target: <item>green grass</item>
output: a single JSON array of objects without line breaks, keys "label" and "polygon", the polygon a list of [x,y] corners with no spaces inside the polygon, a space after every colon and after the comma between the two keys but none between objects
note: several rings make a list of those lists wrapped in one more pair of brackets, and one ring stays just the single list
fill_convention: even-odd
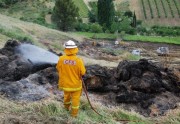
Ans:
[{"label": "green grass", "polygon": [[24,40],[32,41],[33,42],[34,41],[32,37],[28,35],[27,35],[19,28],[17,28],[9,29],[0,25],[0,34],[4,35],[12,39],[16,39],[21,41]]},{"label": "green grass", "polygon": [[86,5],[83,0],[73,0],[75,4],[79,9],[79,14],[81,18],[87,18],[88,16],[88,9]]},{"label": "green grass", "polygon": [[137,60],[137,62],[140,58],[141,60],[141,56],[138,55],[128,54],[126,58],[124,59],[129,60]]},{"label": "green grass", "polygon": [[43,25],[46,25],[45,19],[45,15],[51,10],[45,6],[47,5],[44,4],[44,3],[37,0],[33,0],[35,1],[22,1],[20,4],[19,2],[12,5],[11,6],[11,7],[4,9],[5,8],[0,8],[0,13],[2,13],[9,16],[20,19],[24,21],[32,22]]},{"label": "green grass", "polygon": [[180,44],[180,37],[168,37],[154,36],[145,36],[131,35],[126,35],[125,37],[124,35],[124,40],[129,41],[139,41],[150,42],[165,43]]},{"label": "green grass", "polygon": [[[0,121],[6,119],[6,120],[11,119],[12,114],[14,119],[14,120],[18,120],[19,122],[30,123],[35,123],[33,124],[39,123],[58,124],[62,123],[62,124],[66,123],[75,124],[115,124],[121,120],[121,119],[125,119],[133,121],[140,121],[147,122],[146,124],[148,124],[149,121],[146,119],[135,113],[129,113],[121,110],[117,108],[113,109],[108,108],[104,106],[98,104],[94,102],[93,103],[94,108],[101,114],[104,116],[101,116],[97,115],[90,107],[89,104],[86,99],[82,98],[79,113],[77,118],[74,118],[70,117],[70,112],[65,110],[63,107],[63,103],[59,101],[53,100],[54,99],[30,103],[20,102],[10,101],[6,99],[0,98],[1,102],[0,101]],[[4,114],[4,119],[1,115]]]},{"label": "green grass", "polygon": [[107,39],[112,40],[116,39],[116,35],[115,34],[105,33],[97,33],[83,32],[75,32],[72,34],[80,35],[78,36],[83,36],[87,38],[91,38],[100,39]]},{"label": "green grass", "polygon": [[0,48],[2,48],[8,39],[11,39],[9,37],[0,33]]},{"label": "green grass", "polygon": [[[180,36],[176,37],[169,37],[153,36],[147,36],[131,35],[125,35],[124,37],[123,35],[123,40],[128,41],[139,41],[150,42],[165,43],[180,44]],[[101,33],[97,33],[81,32],[75,32],[72,34],[74,34],[86,37],[87,38],[103,39],[114,40],[115,40],[117,36],[115,35],[117,34]]]}]

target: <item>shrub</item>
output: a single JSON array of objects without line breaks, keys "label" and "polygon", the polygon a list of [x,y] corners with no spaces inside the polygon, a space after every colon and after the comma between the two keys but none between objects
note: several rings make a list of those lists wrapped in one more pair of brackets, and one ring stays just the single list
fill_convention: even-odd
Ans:
[{"label": "shrub", "polygon": [[78,22],[75,27],[76,30],[79,31],[87,32],[91,29],[90,28],[89,24]]},{"label": "shrub", "polygon": [[133,13],[130,11],[126,11],[124,14],[124,16],[133,17]]},{"label": "shrub", "polygon": [[132,35],[134,35],[136,34],[136,29],[131,27],[132,28],[130,28],[125,32]]},{"label": "shrub", "polygon": [[136,23],[137,25],[141,25],[142,24],[142,20],[137,20]]},{"label": "shrub", "polygon": [[119,23],[117,22],[113,22],[110,29],[110,32],[113,33],[117,31],[118,31],[119,27]]},{"label": "shrub", "polygon": [[93,23],[90,27],[90,31],[94,33],[102,33],[103,31],[101,26],[97,23]]}]

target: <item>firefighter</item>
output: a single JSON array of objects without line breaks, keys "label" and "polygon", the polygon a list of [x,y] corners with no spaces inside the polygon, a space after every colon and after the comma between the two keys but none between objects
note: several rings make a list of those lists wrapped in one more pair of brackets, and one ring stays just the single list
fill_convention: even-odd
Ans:
[{"label": "firefighter", "polygon": [[64,48],[65,55],[61,56],[60,57],[56,67],[57,70],[59,75],[58,87],[59,89],[64,91],[64,106],[66,110],[71,111],[71,116],[73,117],[77,117],[79,108],[80,98],[82,91],[82,82],[81,78],[85,73],[86,70],[83,62],[81,58],[77,57],[76,54],[78,53],[78,49],[74,41],[70,40],[64,44],[65,50]]}]

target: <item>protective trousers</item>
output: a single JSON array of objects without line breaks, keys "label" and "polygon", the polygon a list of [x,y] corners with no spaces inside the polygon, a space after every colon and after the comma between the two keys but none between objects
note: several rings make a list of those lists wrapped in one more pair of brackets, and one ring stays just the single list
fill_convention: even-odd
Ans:
[{"label": "protective trousers", "polygon": [[[71,116],[76,117],[78,113],[79,108],[80,98],[82,91],[83,90],[78,90],[80,91],[64,91],[64,105],[65,109],[70,110],[71,110]],[[71,105],[71,109],[70,107]]]}]

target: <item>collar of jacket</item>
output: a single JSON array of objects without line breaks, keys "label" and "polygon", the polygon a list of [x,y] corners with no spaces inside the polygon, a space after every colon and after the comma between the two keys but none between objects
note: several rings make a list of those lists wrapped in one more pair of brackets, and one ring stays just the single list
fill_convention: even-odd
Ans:
[{"label": "collar of jacket", "polygon": [[65,48],[64,51],[67,56],[68,56],[72,55],[70,56],[75,55],[78,53],[78,48],[67,48],[69,49]]}]

